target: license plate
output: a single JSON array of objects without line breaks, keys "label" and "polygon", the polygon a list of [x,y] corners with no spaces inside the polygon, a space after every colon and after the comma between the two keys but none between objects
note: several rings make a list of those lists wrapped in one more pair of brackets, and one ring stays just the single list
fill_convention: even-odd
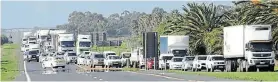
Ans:
[{"label": "license plate", "polygon": [[260,64],[265,64],[265,62],[260,62]]},{"label": "license plate", "polygon": [[223,66],[219,66],[219,68],[223,68]]}]

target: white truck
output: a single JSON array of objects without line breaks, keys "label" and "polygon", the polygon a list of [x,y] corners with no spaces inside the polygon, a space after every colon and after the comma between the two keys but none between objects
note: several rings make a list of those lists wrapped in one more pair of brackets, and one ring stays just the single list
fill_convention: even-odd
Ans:
[{"label": "white truck", "polygon": [[76,46],[77,44],[76,48],[76,52],[78,56],[80,54],[84,51],[91,51],[92,46],[91,35],[85,35],[79,34],[77,35],[77,39]]},{"label": "white truck", "polygon": [[160,36],[160,48],[159,65],[159,69],[169,68],[169,63],[172,58],[172,57],[176,56],[174,57],[181,57],[188,56],[187,51],[188,53],[189,45],[189,36],[178,36],[173,35],[169,36]]},{"label": "white truck", "polygon": [[32,35],[31,34],[31,32],[23,32],[22,44],[27,44],[28,42],[28,36]]},{"label": "white truck", "polygon": [[145,61],[143,54],[143,47],[138,47],[131,52],[130,60],[131,64],[129,64],[133,67],[138,68],[138,67],[143,68],[144,67],[146,62]]},{"label": "white truck", "polygon": [[37,38],[37,42],[40,43],[43,41],[47,41],[45,40],[47,39],[49,30],[37,30],[34,34],[34,36],[38,37]]},{"label": "white truck", "polygon": [[236,71],[239,66],[239,71],[258,71],[263,68],[266,68],[267,70],[274,71],[274,54],[272,49],[272,45],[271,26],[269,25],[237,25],[239,26],[234,26],[224,27],[223,32],[224,30],[224,43],[223,48],[224,46],[224,50],[225,65],[225,69],[227,72]]},{"label": "white truck", "polygon": [[37,38],[34,36],[28,36],[28,41],[27,39],[28,44],[36,44],[37,42]]},{"label": "white truck", "polygon": [[74,51],[75,53],[75,42],[74,35],[69,33],[61,33],[56,35],[51,39],[53,40],[51,40],[54,46],[55,51],[59,52]]}]

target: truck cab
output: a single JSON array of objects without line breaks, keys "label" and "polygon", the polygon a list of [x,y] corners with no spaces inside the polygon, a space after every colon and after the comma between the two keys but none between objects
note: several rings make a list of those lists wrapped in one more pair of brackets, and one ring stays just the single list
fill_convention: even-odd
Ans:
[{"label": "truck cab", "polygon": [[159,59],[159,69],[166,69],[164,68],[168,69],[169,68],[169,64],[171,60],[174,56],[173,54],[160,54]]},{"label": "truck cab", "polygon": [[138,47],[131,52],[130,62],[131,60],[131,65],[136,67],[137,69],[137,66],[141,68],[145,66],[146,61],[145,61],[143,52],[143,50],[144,52],[143,47]]},{"label": "truck cab", "polygon": [[28,39],[28,44],[36,44],[37,42],[37,40],[35,36],[29,36]]},{"label": "truck cab", "polygon": [[27,44],[28,40],[28,38],[27,37],[23,37],[22,40],[22,44]]},{"label": "truck cab", "polygon": [[76,41],[77,47],[76,45],[77,49],[76,47],[77,51],[76,49],[77,53],[78,54],[79,54],[83,52],[84,51],[90,51],[92,46],[91,37],[91,35],[86,35],[78,34],[77,37],[77,43]]},{"label": "truck cab", "polygon": [[131,52],[122,52],[120,56],[121,57],[122,67],[126,66],[128,61],[129,62],[130,62],[129,59],[131,56]]},{"label": "truck cab", "polygon": [[60,52],[65,51],[63,52],[70,51],[75,51],[75,42],[73,34],[65,33],[60,33],[62,34],[58,34],[57,38],[59,39],[57,39],[58,47],[57,46],[58,50],[56,51]]}]

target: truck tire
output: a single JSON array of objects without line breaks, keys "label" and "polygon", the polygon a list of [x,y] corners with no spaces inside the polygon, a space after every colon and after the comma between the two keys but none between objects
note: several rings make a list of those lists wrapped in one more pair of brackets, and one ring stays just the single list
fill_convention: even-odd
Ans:
[{"label": "truck tire", "polygon": [[236,60],[232,60],[231,63],[231,70],[232,72],[236,72],[237,70],[237,61]]},{"label": "truck tire", "polygon": [[274,72],[275,71],[274,68],[274,64],[273,66],[269,66],[269,70],[270,72]]},{"label": "truck tire", "polygon": [[102,68],[106,67],[104,66],[106,65],[102,65]]}]

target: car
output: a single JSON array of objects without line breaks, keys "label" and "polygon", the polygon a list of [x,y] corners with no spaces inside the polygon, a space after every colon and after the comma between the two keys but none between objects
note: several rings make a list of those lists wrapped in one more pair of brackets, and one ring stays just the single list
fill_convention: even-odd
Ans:
[{"label": "car", "polygon": [[112,51],[104,51],[103,54],[106,59],[108,57],[106,56],[112,55],[116,55],[116,52]]},{"label": "car", "polygon": [[192,69],[193,63],[193,61],[195,57],[193,56],[185,56],[183,59],[182,64],[183,62],[182,67],[183,72],[184,71],[188,71],[186,70]]},{"label": "car", "polygon": [[208,55],[206,61],[206,66],[207,72],[214,72],[216,69],[222,71],[223,72],[225,68],[224,56],[222,55]]},{"label": "car", "polygon": [[170,70],[175,69],[182,69],[182,66],[183,62],[182,64],[183,57],[173,57],[169,63],[169,69],[172,69]]},{"label": "car", "polygon": [[60,67],[65,68],[66,63],[63,58],[64,57],[51,56],[53,57],[48,57],[43,61],[42,66],[45,70],[46,67],[56,68]]},{"label": "car", "polygon": [[206,63],[207,55],[199,55],[195,56],[195,57],[193,61],[192,71],[201,71],[202,69],[206,69]]},{"label": "car", "polygon": [[39,53],[40,55],[39,50],[29,50],[31,51],[27,51],[27,53],[25,55],[26,59],[24,59],[28,62],[35,60],[37,62],[39,62]]},{"label": "car", "polygon": [[85,63],[85,56],[87,55],[83,55],[81,54],[77,56],[77,65],[85,65],[86,61]]},{"label": "car", "polygon": [[64,58],[67,64],[72,63],[78,64],[77,63],[77,57],[76,52],[67,52],[64,54]]},{"label": "car", "polygon": [[60,57],[64,57],[65,52],[56,52],[55,51],[54,56]]},{"label": "car", "polygon": [[48,54],[46,53],[41,53],[41,55],[39,57],[39,62],[42,63],[44,59],[45,60],[46,59]]},{"label": "car", "polygon": [[[147,68],[150,69],[154,69],[154,58],[151,58],[147,59]],[[158,66],[159,65],[159,61],[158,60],[156,65]]]},{"label": "car", "polygon": [[86,66],[91,66],[92,58],[91,60],[91,55],[85,55],[85,57],[83,61],[84,61]]},{"label": "car", "polygon": [[106,68],[115,67],[113,66],[117,67],[121,67],[121,60],[119,56],[115,55],[108,55],[106,59],[105,57],[104,64],[105,62],[105,66]]},{"label": "car", "polygon": [[105,67],[104,60],[105,59],[103,54],[97,53],[93,54],[91,56],[91,68],[95,68],[95,66],[102,66],[103,69]]},{"label": "car", "polygon": [[122,67],[125,67],[127,64],[128,61],[130,63],[129,59],[131,56],[131,52],[122,52],[120,56],[122,65]]}]

